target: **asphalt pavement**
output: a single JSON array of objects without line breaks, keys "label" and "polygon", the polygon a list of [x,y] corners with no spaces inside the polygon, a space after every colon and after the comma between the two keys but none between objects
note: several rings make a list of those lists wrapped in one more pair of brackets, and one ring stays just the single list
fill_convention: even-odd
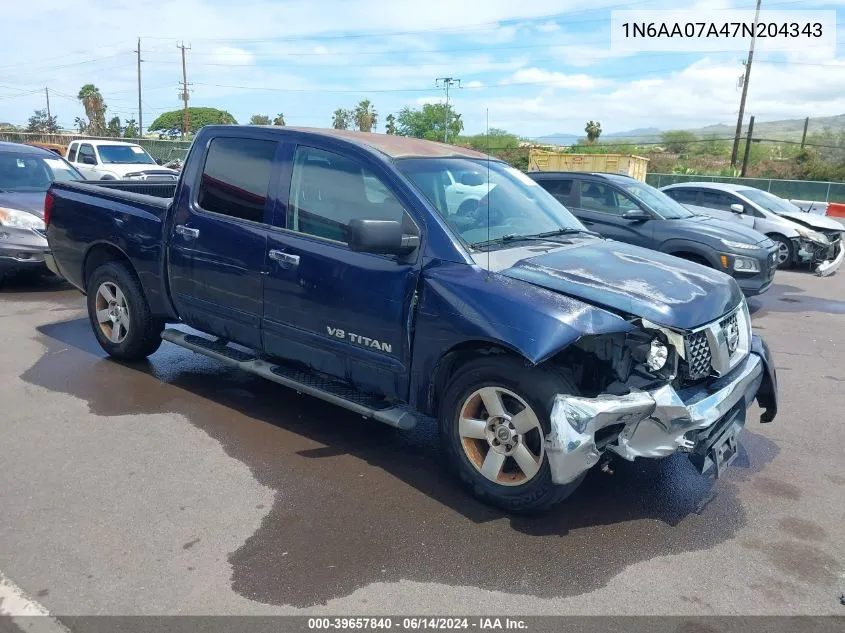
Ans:
[{"label": "asphalt pavement", "polygon": [[614,461],[614,475],[594,471],[569,500],[542,518],[511,518],[474,501],[448,475],[432,428],[401,432],[229,368],[167,343],[145,363],[127,366],[106,358],[90,331],[81,294],[56,280],[9,282],[0,288],[0,583],[51,614],[448,614],[844,614],[839,595],[845,590],[845,463],[842,411],[845,407],[845,273],[823,279],[799,271],[779,272],[769,293],[749,301],[755,327],[772,348],[780,382],[780,411],[774,423],[761,425],[756,404],[741,439],[741,454],[719,482],[700,478],[685,456],[633,463]]}]

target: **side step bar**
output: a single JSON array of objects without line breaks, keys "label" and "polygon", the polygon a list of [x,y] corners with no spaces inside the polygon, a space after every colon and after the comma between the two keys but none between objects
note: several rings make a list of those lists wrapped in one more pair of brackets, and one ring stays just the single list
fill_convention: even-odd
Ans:
[{"label": "side step bar", "polygon": [[304,370],[268,362],[253,352],[235,348],[230,346],[220,339],[214,340],[176,329],[169,328],[162,331],[161,338],[166,341],[290,388],[336,405],[358,414],[403,430],[410,430],[416,425],[420,416],[408,407],[391,405],[372,395],[362,393],[344,384],[331,381]]}]

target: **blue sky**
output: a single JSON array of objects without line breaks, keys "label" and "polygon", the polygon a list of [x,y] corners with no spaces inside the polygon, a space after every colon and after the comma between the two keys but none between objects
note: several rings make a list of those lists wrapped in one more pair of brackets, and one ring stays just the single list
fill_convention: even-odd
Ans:
[{"label": "blue sky", "polygon": [[[71,2],[33,0],[8,4],[3,10],[3,37],[0,42],[0,120],[23,124],[35,108],[44,108],[44,86],[50,87],[52,111],[66,127],[84,112],[74,97],[83,83],[95,83],[104,95],[110,114],[127,118],[137,114],[135,46],[141,36],[144,120],[146,126],[161,112],[179,108],[180,53],[176,46],[182,40],[191,47],[186,56],[192,105],[225,108],[244,124],[252,113],[284,114],[289,125],[328,126],[335,107],[352,107],[360,98],[370,98],[379,114],[379,132],[386,115],[405,107],[444,99],[434,80],[445,75],[462,79],[463,89],[451,91],[456,110],[463,115],[466,133],[484,132],[486,111],[491,125],[530,137],[559,132],[581,133],[587,119],[599,120],[607,133],[651,126],[666,129],[735,122],[740,94],[737,85],[745,55],[742,51],[718,53],[618,53],[610,48],[610,9],[721,8],[753,9],[754,0],[701,0],[694,2],[595,0],[589,2],[565,0],[427,0],[293,0],[181,0],[166,5],[150,0],[75,0]],[[761,50],[755,57],[747,110],[759,120],[845,114],[845,56],[811,47],[796,55]],[[845,2],[763,0],[764,9],[837,9],[837,22],[845,16]]]}]

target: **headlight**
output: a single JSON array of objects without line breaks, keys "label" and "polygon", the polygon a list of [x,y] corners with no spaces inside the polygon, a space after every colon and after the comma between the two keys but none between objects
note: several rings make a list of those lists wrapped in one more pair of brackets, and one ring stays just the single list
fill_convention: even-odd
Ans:
[{"label": "headlight", "polygon": [[822,233],[803,227],[796,227],[797,232],[804,238],[818,244],[828,246],[830,243],[827,237]]},{"label": "headlight", "polygon": [[759,272],[760,270],[759,265],[756,259],[739,256],[735,256],[733,268],[737,271],[750,272]]},{"label": "headlight", "polygon": [[668,359],[668,348],[663,343],[656,339],[651,341],[649,350],[646,359],[646,363],[649,369],[653,371],[658,371],[664,367]]},{"label": "headlight", "polygon": [[731,240],[720,239],[721,242],[726,246],[730,248],[744,250],[755,250],[759,248],[758,245],[739,242],[729,241]]},{"label": "headlight", "polygon": [[0,207],[0,226],[11,227],[25,229],[35,229],[46,230],[45,223],[35,215],[21,210]]}]

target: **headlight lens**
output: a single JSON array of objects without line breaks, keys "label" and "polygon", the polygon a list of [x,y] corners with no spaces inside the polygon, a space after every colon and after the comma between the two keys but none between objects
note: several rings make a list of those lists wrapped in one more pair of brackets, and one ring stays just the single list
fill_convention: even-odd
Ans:
[{"label": "headlight lens", "polygon": [[646,363],[649,369],[653,371],[658,371],[664,367],[668,359],[668,348],[663,343],[656,339],[651,341],[649,350],[646,359]]},{"label": "headlight lens", "polygon": [[35,215],[21,210],[0,207],[0,226],[28,229],[35,229],[46,230],[44,222]]},{"label": "headlight lens", "polygon": [[759,272],[760,270],[759,265],[756,259],[739,256],[735,256],[733,268],[737,271],[750,272]]},{"label": "headlight lens", "polygon": [[721,242],[726,246],[730,248],[744,250],[755,250],[759,247],[757,245],[739,242],[729,241],[731,240],[720,239]]},{"label": "headlight lens", "polygon": [[825,245],[825,246],[829,245],[829,241],[827,237],[823,234],[819,232],[803,227],[796,227],[796,229],[802,237],[815,243]]}]

